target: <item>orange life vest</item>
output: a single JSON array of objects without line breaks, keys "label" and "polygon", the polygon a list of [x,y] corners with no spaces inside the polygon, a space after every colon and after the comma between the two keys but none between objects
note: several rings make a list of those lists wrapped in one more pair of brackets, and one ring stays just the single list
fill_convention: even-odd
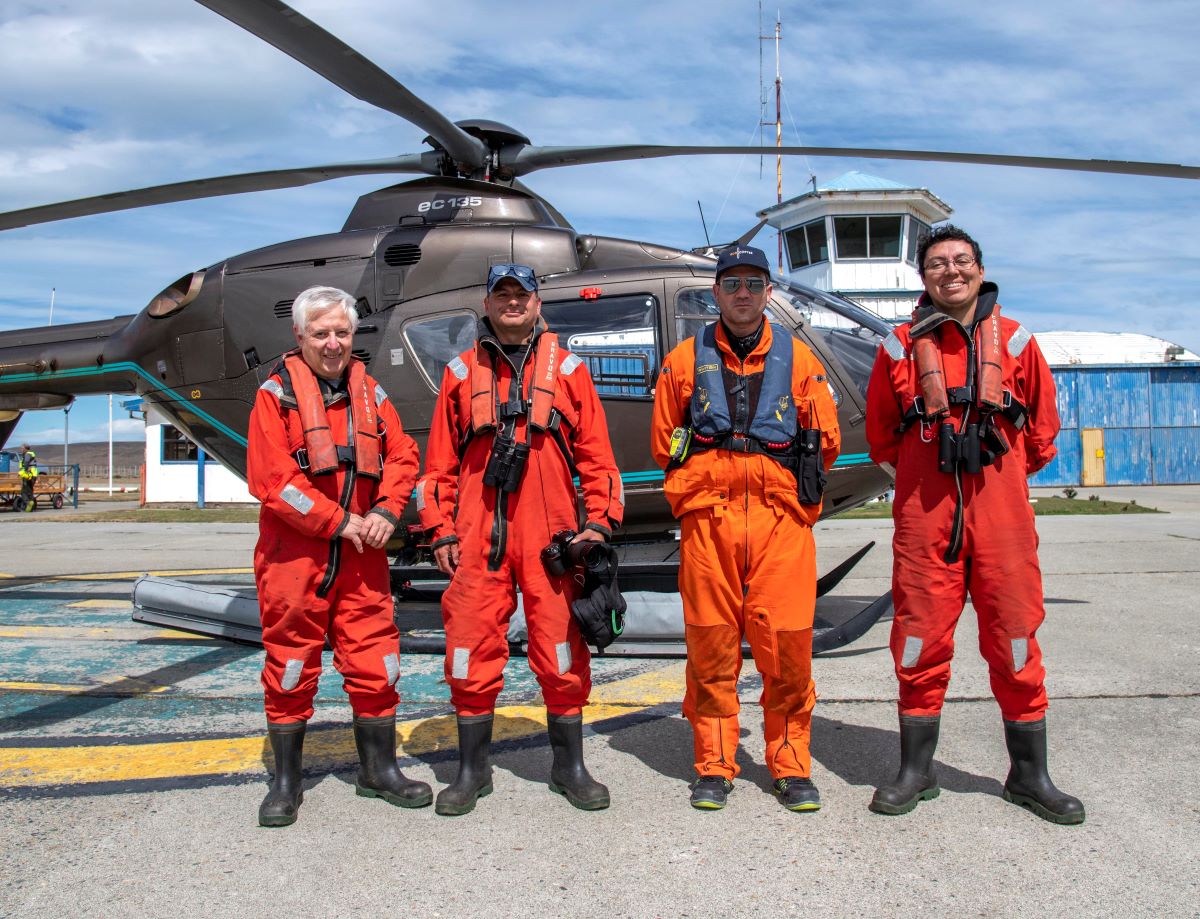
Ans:
[{"label": "orange life vest", "polygon": [[[283,381],[285,393],[293,397],[303,433],[308,472],[317,475],[334,472],[339,466],[339,451],[330,430],[324,402],[316,376],[297,351],[286,354],[281,367],[276,371]],[[382,466],[379,422],[374,395],[363,363],[354,357],[347,368],[347,383],[353,427],[351,446],[357,474],[377,479],[382,477]]]},{"label": "orange life vest", "polygon": [[[538,337],[534,353],[534,363],[528,402],[523,406],[530,426],[539,431],[545,431],[550,427],[558,368],[559,341],[557,334],[546,331]],[[483,353],[484,349],[477,345],[471,370],[470,408],[471,412],[471,435],[496,428],[499,422],[498,409],[500,404],[494,363],[495,357]]]}]

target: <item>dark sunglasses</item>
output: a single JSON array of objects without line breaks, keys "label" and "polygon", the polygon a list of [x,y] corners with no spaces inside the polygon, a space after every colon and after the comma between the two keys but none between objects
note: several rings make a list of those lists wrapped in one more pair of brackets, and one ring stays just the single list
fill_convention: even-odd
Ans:
[{"label": "dark sunglasses", "polygon": [[721,289],[728,294],[736,293],[743,284],[751,294],[759,294],[764,291],[768,281],[760,277],[724,277],[719,282]]}]

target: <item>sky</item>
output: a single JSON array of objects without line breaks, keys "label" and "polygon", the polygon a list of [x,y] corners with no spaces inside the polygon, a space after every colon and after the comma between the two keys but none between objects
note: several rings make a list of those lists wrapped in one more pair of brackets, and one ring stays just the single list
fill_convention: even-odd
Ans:
[{"label": "sky", "polygon": [[[785,144],[926,149],[1200,164],[1200,17],[1195,0],[1131,4],[1075,1],[960,4],[815,1],[764,8],[763,33],[781,16]],[[0,211],[199,177],[385,157],[424,150],[421,130],[351,97],[286,56],[191,0],[0,0]],[[294,7],[353,47],[453,120],[483,117],[510,124],[539,144],[746,144],[760,141],[763,84],[774,79],[774,47],[759,44],[760,6],[749,0],[612,0],[604,4],[391,0],[295,0]],[[1194,291],[1200,281],[1200,182],[945,164],[792,157],[784,165],[784,198],[853,169],[930,190],[956,209],[952,219],[982,242],[988,274],[1008,311],[1034,330],[1130,331],[1156,335],[1200,352]],[[0,233],[0,331],[47,324],[54,289],[54,325],[137,312],[167,284],[195,269],[276,241],[337,231],[358,196],[404,178],[378,176],[100,215]],[[706,156],[545,170],[525,179],[580,230],[690,248],[705,242],[696,205],[701,201],[714,242],[739,236],[775,198],[774,159]],[[107,399],[80,399],[69,416],[72,441],[107,438]],[[61,442],[63,412],[27,413],[9,441]],[[136,440],[142,432],[117,401],[115,437]],[[775,248],[765,232],[755,242]]]}]

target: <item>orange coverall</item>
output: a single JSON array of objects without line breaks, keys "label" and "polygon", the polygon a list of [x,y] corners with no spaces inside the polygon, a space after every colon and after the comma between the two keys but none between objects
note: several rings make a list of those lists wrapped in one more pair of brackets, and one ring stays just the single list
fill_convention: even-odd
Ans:
[{"label": "orange coverall", "polygon": [[[588,524],[610,534],[623,518],[624,496],[601,404],[586,366],[578,357],[560,346],[554,385],[554,408],[562,418],[560,432],[571,457],[566,456],[552,434],[530,428],[526,415],[517,418],[514,438],[531,446],[526,466],[516,491],[504,494],[482,482],[495,435],[492,429],[471,433],[471,378],[477,360],[491,363],[500,402],[514,396],[515,368],[482,322],[477,347],[462,353],[444,372],[428,440],[425,472],[415,491],[421,522],[434,541],[457,538],[461,559],[442,601],[447,647],[445,674],[458,716],[484,715],[494,711],[508,657],[507,625],[517,606],[516,587],[520,587],[529,635],[528,660],[541,688],[548,711],[555,715],[576,715],[587,702],[591,687],[589,651],[570,612],[570,603],[578,597],[578,585],[571,576],[550,577],[544,569],[539,554],[557,531],[579,529],[579,513],[573,475],[579,475]],[[538,327],[522,370],[520,397],[529,400]]]},{"label": "orange coverall", "polygon": [[[799,503],[795,475],[769,456],[714,449],[690,456],[682,466],[666,470],[664,491],[681,526],[679,587],[683,602],[688,658],[683,712],[693,727],[695,768],[700,775],[721,775],[732,780],[740,770],[734,758],[739,736],[737,682],[742,666],[741,640],[745,634],[762,678],[767,764],[774,778],[810,776],[809,738],[816,695],[811,675],[812,632],[815,608],[816,562],[812,529],[821,507]],[[820,428],[823,465],[828,470],[841,449],[837,414],[823,367],[806,345],[793,338],[792,397],[798,413],[798,428]],[[684,425],[694,388],[695,341],[689,338],[668,355],[656,388],[650,448],[657,463],[668,468],[672,430]],[[725,365],[742,375],[762,374],[773,336],[781,331],[767,324],[759,342],[742,364],[731,349],[719,322],[715,339]]]},{"label": "orange coverall", "polygon": [[[342,462],[335,472],[314,476],[301,469],[294,453],[306,444],[297,411],[280,406],[280,376],[272,375],[259,391],[250,420],[246,475],[251,493],[262,502],[254,561],[266,658],[261,677],[268,722],[285,723],[311,719],[327,635],[355,715],[371,718],[393,715],[398,701],[399,634],[395,625],[386,551],[364,545],[362,554],[340,536],[349,512],[363,516],[374,509],[396,524],[411,494],[418,468],[418,450],[381,387],[366,375],[368,392],[373,394],[381,433],[382,479],[360,477],[352,467]],[[347,446],[350,410],[348,398],[342,393],[324,407],[337,445]],[[332,570],[333,580],[324,596],[317,595]]]},{"label": "orange coverall", "polygon": [[[1033,511],[1026,479],[1057,455],[1053,443],[1060,426],[1052,374],[1035,340],[1016,322],[1001,315],[1003,387],[1026,407],[1029,419],[1019,433],[1008,418],[996,414],[996,424],[1012,449],[976,475],[960,471],[963,545],[956,561],[945,561],[959,492],[955,474],[938,470],[938,431],[918,422],[900,433],[901,418],[920,392],[908,322],[896,328],[878,351],[868,389],[867,434],[872,460],[895,468],[893,597],[895,605],[891,643],[899,685],[899,710],[904,715],[933,716],[940,712],[950,677],[954,630],[969,593],[978,615],[980,652],[988,663],[992,690],[1006,720],[1039,720],[1047,707],[1042,660],[1035,633],[1045,617]],[[984,283],[977,310],[977,339],[969,346],[965,329],[952,320],[933,331],[943,359],[946,387],[966,386],[968,366],[977,361],[979,338],[997,298],[995,284]],[[979,415],[974,405],[950,404],[950,419],[958,430],[964,411]]]}]

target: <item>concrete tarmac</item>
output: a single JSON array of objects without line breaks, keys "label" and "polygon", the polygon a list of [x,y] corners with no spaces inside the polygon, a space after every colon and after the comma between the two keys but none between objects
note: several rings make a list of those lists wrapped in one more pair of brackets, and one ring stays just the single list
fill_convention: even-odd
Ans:
[{"label": "concrete tarmac", "polygon": [[[0,588],[0,916],[323,916],[327,915],[660,917],[799,916],[1196,916],[1200,911],[1200,635],[1195,620],[1200,581],[1200,487],[1079,490],[1161,508],[1167,514],[1038,518],[1048,617],[1039,635],[1049,671],[1051,772],[1059,786],[1084,800],[1089,816],[1081,827],[1056,827],[999,798],[1008,761],[970,606],[959,623],[957,656],[936,760],[943,793],[905,817],[883,818],[865,809],[875,785],[892,777],[898,758],[889,621],[814,665],[820,700],[814,720],[814,776],[825,805],[816,815],[786,813],[767,791],[754,667],[743,678],[742,772],[725,811],[700,813],[686,805],[691,756],[690,729],[679,716],[683,662],[598,661],[586,746],[589,767],[613,792],[607,812],[581,813],[547,790],[549,760],[535,688],[515,659],[500,715],[494,792],[468,816],[451,819],[356,797],[347,710],[335,685],[322,689],[300,821],[281,831],[256,827],[256,809],[266,786],[254,649],[190,639],[130,622],[126,598],[135,572],[233,569],[220,577],[244,580],[256,531],[253,525],[0,523],[8,547],[0,571],[23,578]],[[405,772],[439,786],[454,777],[452,717],[434,663],[406,657],[401,733]],[[832,520],[817,531],[823,571],[872,538],[879,543],[836,592],[872,598],[890,587],[890,521]],[[94,572],[117,572],[112,580],[70,580]]]}]

